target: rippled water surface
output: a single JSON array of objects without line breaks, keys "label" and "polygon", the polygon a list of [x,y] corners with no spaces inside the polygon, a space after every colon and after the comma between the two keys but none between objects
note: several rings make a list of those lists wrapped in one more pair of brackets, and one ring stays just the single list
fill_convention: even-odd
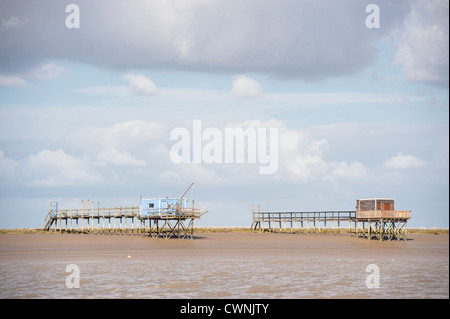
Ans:
[{"label": "rippled water surface", "polygon": [[[59,262],[10,263],[0,265],[0,298],[6,298],[449,298],[449,276],[448,261],[419,261],[387,259],[377,260],[353,258],[345,260],[330,258],[289,259],[268,261],[264,260],[207,260],[154,261],[125,258],[118,260],[105,262],[98,261],[77,263],[80,270],[80,288],[67,288],[66,279],[69,274],[66,270],[67,263]],[[370,289],[366,287],[366,279],[370,274],[365,270],[368,264],[376,264],[380,271],[380,288]]]}]

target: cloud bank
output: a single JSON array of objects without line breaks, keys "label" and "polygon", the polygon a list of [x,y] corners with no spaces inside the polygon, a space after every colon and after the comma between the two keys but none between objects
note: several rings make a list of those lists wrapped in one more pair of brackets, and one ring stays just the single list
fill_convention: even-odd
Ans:
[{"label": "cloud bank", "polygon": [[396,62],[402,66],[406,80],[414,82],[422,82],[436,84],[442,86],[448,86],[449,80],[449,1],[436,0],[424,1],[411,1],[411,9],[404,21],[403,26],[396,35],[398,43],[396,58]]},{"label": "cloud bank", "polygon": [[[237,74],[244,72],[260,72],[283,78],[313,80],[354,74],[368,67],[377,57],[376,40],[388,35],[395,27],[400,27],[404,17],[408,14],[408,1],[381,2],[382,26],[378,29],[367,29],[365,25],[366,13],[365,8],[371,1],[349,0],[294,1],[283,0],[274,2],[266,0],[232,1],[211,0],[153,1],[136,0],[130,1],[77,1],[80,11],[81,28],[77,29],[67,29],[64,22],[66,18],[65,4],[60,1],[48,0],[38,2],[5,0],[0,11],[0,20],[4,22],[0,29],[0,39],[9,45],[0,48],[0,74],[8,74],[29,69],[50,59],[63,59],[81,62],[112,69],[161,68],[210,72],[231,72]],[[404,22],[407,29],[411,22]]]},{"label": "cloud bank", "polygon": [[243,129],[274,128],[278,130],[278,169],[275,174],[263,177],[258,172],[259,164],[204,164],[185,164],[173,163],[170,159],[170,149],[174,145],[166,138],[170,131],[170,123],[152,122],[140,120],[120,122],[112,126],[100,127],[84,127],[76,131],[63,142],[64,146],[55,150],[45,149],[20,160],[9,159],[0,150],[0,160],[3,175],[24,185],[46,187],[76,185],[77,186],[127,184],[139,185],[148,179],[166,185],[195,180],[205,185],[215,186],[226,185],[257,185],[262,177],[276,183],[280,181],[289,184],[299,184],[324,181],[331,181],[339,183],[343,181],[357,181],[374,175],[379,165],[384,171],[421,168],[425,166],[425,161],[411,155],[404,155],[400,152],[377,165],[368,165],[358,161],[334,160],[327,159],[331,143],[325,138],[314,137],[305,130],[288,128],[283,121],[275,120],[262,121],[253,120],[237,123],[228,123],[225,127],[238,127]]}]

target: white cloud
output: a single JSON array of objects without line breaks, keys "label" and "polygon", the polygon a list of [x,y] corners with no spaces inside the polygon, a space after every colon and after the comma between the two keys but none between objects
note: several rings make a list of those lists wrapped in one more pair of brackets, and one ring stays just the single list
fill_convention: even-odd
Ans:
[{"label": "white cloud", "polygon": [[155,85],[150,79],[143,75],[137,74],[133,74],[129,73],[124,76],[125,80],[129,82],[130,86],[129,87],[130,92],[134,94],[141,95],[149,96],[157,93],[157,90]]},{"label": "white cloud", "polygon": [[[228,185],[249,185],[261,183],[261,179],[268,179],[274,182],[289,183],[314,183],[331,180],[337,182],[357,179],[370,175],[369,168],[360,161],[348,161],[344,159],[340,161],[326,159],[330,146],[328,140],[324,138],[311,136],[306,130],[291,128],[287,127],[283,121],[275,120],[247,120],[249,121],[229,123],[223,127],[215,126],[223,135],[226,128],[240,128],[244,131],[250,128],[256,129],[263,128],[269,129],[274,128],[278,129],[278,145],[275,159],[275,148],[270,148],[274,145],[267,144],[266,152],[270,159],[270,164],[277,163],[277,169],[274,173],[265,176],[261,175],[259,169],[268,166],[267,162],[263,164],[258,156],[255,163],[247,163],[247,153],[244,154],[245,159],[243,164],[234,162],[227,164],[223,162],[207,164],[203,161],[199,164],[176,164],[169,162],[156,160],[168,158],[172,143],[167,147],[160,145],[152,150],[152,155],[145,159],[153,167],[157,167],[156,171],[165,172],[158,175],[171,177],[169,180],[174,180],[172,177],[176,176],[181,180],[186,181],[195,180],[205,185]],[[203,141],[202,145],[204,148],[207,143]],[[190,131],[189,123],[186,128]],[[245,152],[249,150],[246,145]],[[270,134],[268,129],[265,134]]]},{"label": "white cloud", "polygon": [[[322,180],[357,179],[368,175],[369,171],[363,163],[353,161],[349,163],[345,161],[328,161],[324,158],[330,146],[328,141],[324,138],[314,138],[304,130],[288,128],[283,121],[274,120],[264,121],[254,120],[230,125],[233,127],[241,127],[244,129],[248,127],[257,128],[278,128],[278,170],[272,177],[277,180],[282,180],[286,182],[292,183],[316,182]],[[227,177],[235,181],[240,180],[240,183],[245,183],[254,178],[247,172],[240,171],[237,175],[231,170]]]},{"label": "white cloud", "polygon": [[0,73],[0,86],[9,87],[22,87],[26,85],[27,83],[23,78],[17,75],[1,75]]},{"label": "white cloud", "polygon": [[386,160],[382,165],[383,168],[395,170],[399,169],[403,169],[418,168],[423,167],[427,164],[426,163],[425,161],[421,159],[411,155],[404,155],[400,152],[399,152],[394,156]]},{"label": "white cloud", "polygon": [[232,83],[232,87],[231,92],[233,96],[241,98],[247,98],[258,97],[263,94],[263,90],[261,86],[258,82],[251,78],[246,76],[237,76]]},{"label": "white cloud", "polygon": [[175,171],[171,170],[166,170],[162,172],[159,175],[162,179],[174,181],[180,180],[180,176]]},{"label": "white cloud", "polygon": [[28,22],[28,20],[26,19],[22,19],[15,16],[11,16],[11,17],[5,20],[2,20],[2,22],[3,26],[7,28],[11,28],[19,26],[24,24]]},{"label": "white cloud", "polygon": [[160,138],[165,130],[165,124],[158,122],[150,122],[142,120],[133,120],[129,121],[120,122],[111,126],[101,127],[83,127],[71,135],[68,141],[77,146],[82,150],[91,154],[96,154],[98,150],[110,148],[120,150],[126,150],[131,153],[141,150],[142,151],[148,147],[150,142],[154,142]]},{"label": "white cloud", "polygon": [[134,158],[132,155],[125,151],[121,152],[114,148],[107,148],[100,151],[97,157],[97,161],[102,165],[106,163],[119,166],[146,166],[146,161]]},{"label": "white cloud", "polygon": [[279,157],[280,161],[279,168],[281,175],[288,179],[296,181],[304,182],[326,173],[327,165],[323,158],[324,153],[328,147],[328,142],[324,139],[314,139],[305,132],[287,128],[284,124],[279,127]]},{"label": "white cloud", "polygon": [[449,2],[446,0],[418,0],[411,3],[411,11],[404,21],[403,29],[396,33],[396,38],[398,42],[398,47],[396,55],[396,60],[402,67],[407,81],[435,83],[448,86],[449,78]]},{"label": "white cloud", "polygon": [[362,178],[368,176],[369,173],[366,167],[362,163],[358,162],[354,162],[348,163],[343,161],[341,162],[333,162],[329,164],[332,171],[327,178],[333,179],[338,178],[357,179]]},{"label": "white cloud", "polygon": [[95,169],[89,159],[73,156],[65,153],[65,151],[61,149],[54,151],[46,149],[41,151],[35,155],[31,155],[27,160],[25,169],[29,180],[32,180],[28,184],[32,186],[56,186],[79,185],[86,185],[100,182],[102,179],[100,175]]},{"label": "white cloud", "polygon": [[0,74],[0,86],[11,87],[23,87],[28,85],[27,80],[36,80],[40,81],[53,80],[58,78],[62,75],[66,73],[66,71],[63,67],[56,65],[52,63],[46,63],[23,73],[17,74],[4,75]]},{"label": "white cloud", "polygon": [[61,76],[66,73],[66,71],[63,67],[56,65],[53,63],[46,63],[34,69],[29,72],[29,77],[42,81],[48,80],[52,80],[57,79]]},{"label": "white cloud", "polygon": [[142,176],[142,172],[151,173],[160,169],[160,167],[166,168],[169,158],[168,151],[162,154],[155,151],[164,138],[165,124],[154,122],[149,122],[142,120],[128,121],[120,122],[111,126],[101,127],[85,127],[73,133],[66,141],[66,146],[87,158],[92,166],[97,168],[101,171],[103,176],[107,176],[112,177],[116,180],[120,178],[124,183],[128,182],[138,184],[143,181],[130,176]]},{"label": "white cloud", "polygon": [[[98,185],[108,180],[112,182],[120,180],[122,184],[139,184],[140,180],[137,176],[142,176],[142,170],[151,173],[161,167],[167,167],[168,152],[166,158],[160,159],[161,153],[152,153],[161,138],[162,124],[139,120],[118,123],[112,126],[100,128],[88,127],[75,132],[69,139],[64,141],[64,147],[56,150],[44,149],[22,160],[23,182],[29,186],[69,186]],[[7,175],[7,171],[16,176],[18,172],[11,171],[14,163],[6,159],[0,152],[0,163],[4,166],[0,172],[3,177]],[[148,162],[153,165],[147,168]],[[67,149],[72,150],[69,154]]]}]

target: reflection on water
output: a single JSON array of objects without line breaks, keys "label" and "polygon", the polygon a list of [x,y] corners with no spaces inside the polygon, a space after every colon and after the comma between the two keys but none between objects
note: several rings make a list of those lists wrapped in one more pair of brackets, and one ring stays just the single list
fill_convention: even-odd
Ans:
[{"label": "reflection on water", "polygon": [[[448,261],[374,260],[351,259],[347,260],[335,259],[313,258],[306,260],[208,260],[152,261],[126,258],[110,262],[77,262],[80,270],[80,289],[70,289],[66,287],[66,263],[13,263],[0,265],[0,298],[258,298],[423,298],[449,298],[449,276]],[[378,264],[380,271],[380,289],[370,289],[366,288],[366,279],[369,274],[365,272],[367,264]]]}]

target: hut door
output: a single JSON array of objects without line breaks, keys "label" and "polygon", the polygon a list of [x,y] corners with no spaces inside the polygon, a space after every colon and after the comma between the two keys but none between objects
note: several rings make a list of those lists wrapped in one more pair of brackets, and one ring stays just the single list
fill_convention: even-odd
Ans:
[{"label": "hut door", "polygon": [[385,203],[384,206],[384,210],[391,210],[391,204],[389,203]]},{"label": "hut door", "polygon": [[52,216],[56,216],[58,208],[58,202],[51,202],[51,214]]},{"label": "hut door", "polygon": [[381,202],[377,202],[377,210],[381,210],[382,209],[381,206],[382,203]]}]

